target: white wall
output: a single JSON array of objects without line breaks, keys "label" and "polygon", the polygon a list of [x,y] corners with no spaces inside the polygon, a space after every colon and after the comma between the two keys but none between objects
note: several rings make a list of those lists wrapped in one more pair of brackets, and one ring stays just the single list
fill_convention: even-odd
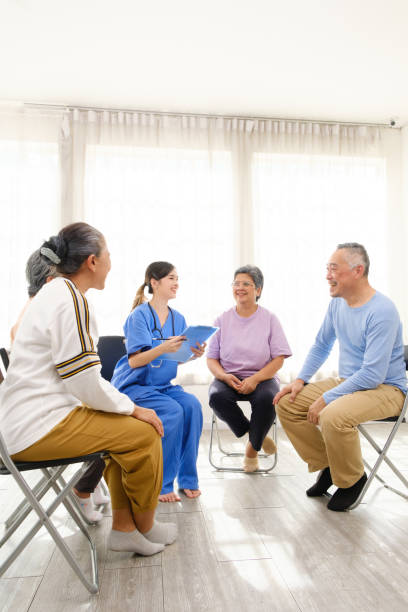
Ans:
[{"label": "white wall", "polygon": [[[403,231],[401,240],[403,263],[403,268],[407,269],[408,261],[408,126],[401,129],[401,165],[400,169],[401,183],[401,193],[402,213],[404,221],[403,226]],[[408,335],[408,306],[402,314],[403,322],[405,329],[404,339],[407,343]],[[407,278],[401,277],[400,281],[405,291],[405,298],[404,302],[406,305],[406,300],[408,293]]]}]

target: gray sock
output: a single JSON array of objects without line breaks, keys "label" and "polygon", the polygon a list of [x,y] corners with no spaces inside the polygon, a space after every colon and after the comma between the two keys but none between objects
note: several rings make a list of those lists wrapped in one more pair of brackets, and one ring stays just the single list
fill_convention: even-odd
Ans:
[{"label": "gray sock", "polygon": [[177,525],[173,523],[162,523],[155,521],[152,528],[147,532],[143,534],[150,542],[154,542],[163,544],[167,545],[174,542],[177,536]]},{"label": "gray sock", "polygon": [[144,556],[149,556],[160,552],[164,549],[164,545],[161,543],[155,543],[146,539],[146,537],[137,530],[130,532],[123,532],[112,529],[108,537],[108,549],[113,551],[130,552],[137,553]]}]

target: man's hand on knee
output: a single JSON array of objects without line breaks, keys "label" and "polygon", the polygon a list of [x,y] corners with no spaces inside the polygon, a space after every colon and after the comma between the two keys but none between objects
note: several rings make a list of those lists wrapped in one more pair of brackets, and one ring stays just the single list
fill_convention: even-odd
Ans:
[{"label": "man's hand on knee", "polygon": [[294,401],[298,393],[303,389],[304,385],[304,381],[300,379],[297,379],[290,384],[286,386],[280,391],[276,394],[273,401],[274,405],[277,405],[280,399],[286,394],[290,394],[289,401],[292,402]]},{"label": "man's hand on knee", "polygon": [[326,405],[323,395],[313,402],[310,406],[308,411],[307,418],[308,422],[318,425],[319,421],[319,415],[320,413]]}]

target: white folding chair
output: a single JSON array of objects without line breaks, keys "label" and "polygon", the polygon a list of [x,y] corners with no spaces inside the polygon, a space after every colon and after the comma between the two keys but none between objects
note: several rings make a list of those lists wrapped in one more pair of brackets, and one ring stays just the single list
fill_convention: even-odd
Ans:
[{"label": "white folding chair", "polygon": [[[214,429],[217,440],[218,451],[225,457],[229,458],[236,457],[243,458],[246,454],[243,452],[236,452],[228,451],[223,448],[217,418],[214,412],[213,412],[210,436],[209,451],[209,462],[217,471],[230,472],[244,472],[243,468],[241,467],[228,466],[217,463],[214,457]],[[258,457],[262,460],[269,458],[271,461],[271,466],[261,467],[251,474],[255,474],[264,473],[268,473],[275,468],[277,461],[277,450],[276,453],[272,455],[267,455],[263,453],[258,453]],[[277,446],[277,434],[276,417],[271,429],[272,437]]]},{"label": "white folding chair", "polygon": [[[389,426],[389,422],[393,422],[390,432],[384,443],[380,444],[376,442],[372,436],[368,432],[365,424],[361,424],[357,427],[359,431],[375,450],[378,454],[378,458],[372,467],[364,458],[363,460],[364,464],[368,472],[368,478],[358,498],[347,510],[351,510],[355,508],[360,504],[375,477],[384,487],[405,498],[408,499],[408,481],[387,455],[388,450],[402,423],[404,423],[408,405],[408,395],[406,395],[402,410],[399,416],[379,421],[375,421],[375,423],[382,423],[384,427]],[[378,475],[378,471],[384,461],[392,471],[405,486],[406,492],[401,491],[388,484],[383,478]],[[408,371],[408,346],[404,346],[404,354],[406,369]]]}]

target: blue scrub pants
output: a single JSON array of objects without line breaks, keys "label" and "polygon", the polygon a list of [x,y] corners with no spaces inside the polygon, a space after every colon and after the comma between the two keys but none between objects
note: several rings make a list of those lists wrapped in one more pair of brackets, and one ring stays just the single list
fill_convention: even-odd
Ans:
[{"label": "blue scrub pants", "polygon": [[135,400],[135,404],[154,410],[162,421],[164,429],[164,435],[162,439],[163,457],[163,483],[161,494],[165,494],[174,491],[174,479],[177,478],[179,488],[198,489],[197,460],[199,442],[202,430],[203,420],[202,412],[200,403],[195,396],[184,391],[181,386],[175,386],[171,385],[163,390],[152,392],[148,397]]}]

